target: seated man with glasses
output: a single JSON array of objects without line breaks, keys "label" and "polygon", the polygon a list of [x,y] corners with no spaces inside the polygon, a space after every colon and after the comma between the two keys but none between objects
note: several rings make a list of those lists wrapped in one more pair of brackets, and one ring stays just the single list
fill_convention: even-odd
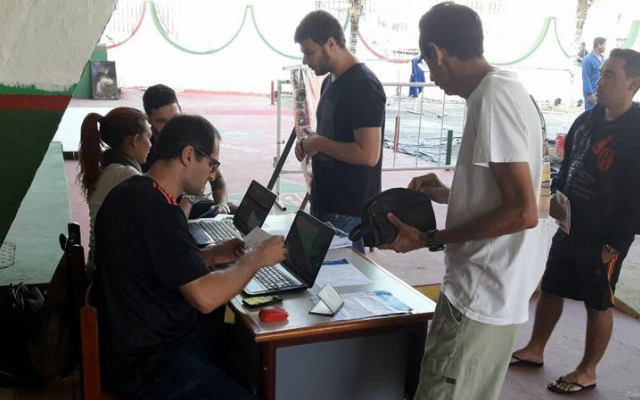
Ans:
[{"label": "seated man with glasses", "polygon": [[195,151],[204,157],[209,158],[211,169],[209,180],[212,190],[210,195],[204,193],[205,189],[204,187],[201,191],[199,195],[191,195],[183,193],[180,200],[180,205],[189,219],[204,218],[212,218],[221,213],[223,214],[227,214],[231,211],[226,203],[215,204],[215,201],[210,199],[210,196],[215,197],[216,190],[214,186],[218,173],[219,161],[206,155],[204,152],[194,147]]},{"label": "seated man with glasses", "polygon": [[[235,239],[201,251],[189,233],[186,217],[175,200],[181,193],[195,194],[202,190],[211,172],[219,166],[219,133],[205,118],[181,114],[168,122],[157,142],[156,159],[146,176],[133,177],[112,190],[105,200],[97,216],[95,261],[97,269],[94,294],[99,313],[100,345],[103,377],[107,388],[118,397],[136,399],[253,399],[251,395],[221,371],[203,348],[206,340],[211,341],[199,328],[199,315],[208,314],[223,305],[240,292],[260,267],[277,263],[285,258],[286,250],[282,236],[274,236],[245,255],[242,241]],[[232,262],[229,267],[211,272],[209,266]]]}]

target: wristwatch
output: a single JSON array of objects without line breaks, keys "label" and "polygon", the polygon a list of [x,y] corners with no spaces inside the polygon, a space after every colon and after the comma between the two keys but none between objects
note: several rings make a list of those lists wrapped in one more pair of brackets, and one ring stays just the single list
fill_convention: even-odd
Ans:
[{"label": "wristwatch", "polygon": [[619,251],[610,245],[608,244],[604,244],[603,247],[603,249],[607,251],[610,254],[615,255],[619,253]]},{"label": "wristwatch", "polygon": [[192,204],[196,203],[195,202],[195,196],[193,195],[183,194],[182,197],[186,199]]},{"label": "wristwatch", "polygon": [[437,244],[435,240],[435,234],[439,230],[435,229],[433,230],[427,231],[426,236],[426,241],[428,250],[432,252],[439,251],[445,250],[445,246],[442,244]]}]

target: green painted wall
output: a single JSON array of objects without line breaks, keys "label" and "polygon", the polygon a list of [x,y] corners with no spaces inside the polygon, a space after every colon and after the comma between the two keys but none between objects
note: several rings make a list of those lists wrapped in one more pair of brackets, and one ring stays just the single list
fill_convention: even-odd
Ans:
[{"label": "green painted wall", "polygon": [[[30,111],[0,110],[0,213],[0,244],[4,241],[8,231],[39,167],[62,118],[63,111]],[[47,199],[42,199],[42,206],[46,207]],[[0,102],[4,100],[0,92]]]},{"label": "green painted wall", "polygon": [[[84,69],[81,77],[73,93],[73,97],[75,98],[92,99],[92,88],[90,70],[90,64],[88,61]],[[107,50],[104,44],[99,44],[93,52],[89,60],[90,61],[107,61]]]},{"label": "green painted wall", "polygon": [[53,142],[49,145],[45,156],[7,234],[5,241],[14,251],[14,263],[0,270],[0,286],[22,282],[29,284],[41,284],[50,282],[53,273],[62,252],[58,240],[58,235],[66,231],[70,216],[65,170],[61,143]]}]

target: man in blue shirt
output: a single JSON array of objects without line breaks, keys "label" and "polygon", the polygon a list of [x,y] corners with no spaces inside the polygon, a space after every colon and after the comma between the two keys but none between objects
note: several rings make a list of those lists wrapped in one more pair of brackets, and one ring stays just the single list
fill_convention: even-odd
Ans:
[{"label": "man in blue shirt", "polygon": [[604,52],[606,48],[606,38],[598,37],[594,39],[593,49],[591,53],[585,57],[582,63],[583,90],[585,110],[589,110],[594,107],[597,101],[596,94],[596,83],[599,77],[599,71],[604,59]]}]

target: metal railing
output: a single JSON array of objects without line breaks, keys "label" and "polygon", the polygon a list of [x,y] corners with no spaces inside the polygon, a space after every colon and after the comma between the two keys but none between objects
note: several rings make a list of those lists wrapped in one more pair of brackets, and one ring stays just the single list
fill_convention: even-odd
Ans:
[{"label": "metal railing", "polygon": [[[404,148],[415,148],[415,162],[413,166],[397,166],[396,161],[401,133],[401,126],[399,122],[395,124],[393,147],[393,159],[391,167],[383,167],[382,172],[415,171],[424,171],[446,169],[456,169],[451,163],[453,147],[453,140],[459,138],[453,137],[453,130],[444,128],[447,102],[446,94],[442,91],[442,109],[439,115],[440,121],[440,136],[433,139],[438,141],[438,150],[437,161],[430,165],[418,165],[421,158],[420,148],[425,146],[421,144],[423,125],[423,117],[427,111],[424,106],[425,100],[423,89],[418,98],[412,98],[414,102],[419,101],[419,111],[416,106],[414,111],[403,110],[402,106],[403,102],[411,101],[400,94],[401,90],[406,87],[429,88],[437,87],[432,83],[404,82],[387,82],[381,84],[385,87],[397,87],[398,95],[389,98],[389,100],[398,99],[394,121],[400,121],[402,112],[407,111],[413,114],[417,114],[419,119],[417,132],[413,132],[416,137],[415,144],[403,145]],[[283,86],[292,84],[290,80],[278,80],[275,89],[275,103],[277,112],[276,143],[276,155],[274,159],[274,168],[278,163],[283,154],[281,153],[286,142],[282,135],[282,114]],[[287,169],[283,168],[279,174],[301,174],[303,169]],[[280,196],[280,180],[278,176],[275,186],[275,193]],[[445,155],[445,164],[442,163],[442,155]],[[464,124],[465,112],[460,130]],[[447,131],[446,137],[443,135]]]}]

